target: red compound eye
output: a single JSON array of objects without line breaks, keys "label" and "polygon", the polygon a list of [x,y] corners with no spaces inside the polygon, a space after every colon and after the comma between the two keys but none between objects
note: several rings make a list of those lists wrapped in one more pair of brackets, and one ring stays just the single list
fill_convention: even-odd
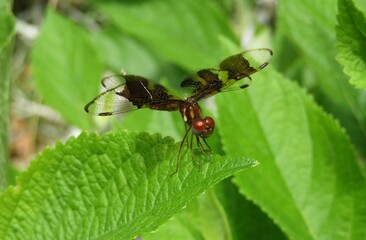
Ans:
[{"label": "red compound eye", "polygon": [[206,124],[205,120],[201,119],[196,119],[192,124],[192,130],[195,135],[199,135],[202,134],[202,133],[205,129],[206,128]]},{"label": "red compound eye", "polygon": [[205,121],[208,127],[212,128],[213,129],[215,125],[215,123],[213,119],[214,118],[208,117],[207,118],[206,116]]},{"label": "red compound eye", "polygon": [[204,119],[196,119],[192,124],[192,130],[194,134],[199,136],[203,138],[209,137],[213,132],[215,124],[213,119],[211,117],[207,117]]}]

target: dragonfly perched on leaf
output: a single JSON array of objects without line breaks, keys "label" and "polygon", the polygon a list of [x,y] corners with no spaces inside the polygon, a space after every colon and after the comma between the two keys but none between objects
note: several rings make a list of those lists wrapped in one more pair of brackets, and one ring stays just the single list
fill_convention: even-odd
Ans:
[{"label": "dragonfly perched on leaf", "polygon": [[[221,61],[218,67],[199,70],[196,73],[185,79],[180,84],[181,88],[188,89],[191,95],[184,99],[177,96],[160,84],[154,83],[147,79],[141,76],[124,74],[107,76],[102,79],[101,83],[105,90],[88,103],[84,108],[87,113],[100,116],[108,116],[131,111],[142,108],[149,108],[154,110],[169,111],[179,111],[181,114],[185,123],[186,131],[179,148],[176,169],[175,173],[178,171],[180,155],[183,144],[186,141],[193,155],[193,139],[195,138],[200,151],[206,155],[201,139],[211,153],[211,150],[205,139],[213,133],[215,126],[215,121],[211,116],[203,117],[198,101],[210,97],[220,92],[236,89],[243,89],[248,87],[251,81],[251,75],[261,70],[267,66],[271,60],[273,53],[270,49],[262,48],[245,51],[231,56]],[[231,85],[244,78],[248,78],[250,82],[242,84],[233,88]],[[191,140],[188,139],[191,131]]]}]

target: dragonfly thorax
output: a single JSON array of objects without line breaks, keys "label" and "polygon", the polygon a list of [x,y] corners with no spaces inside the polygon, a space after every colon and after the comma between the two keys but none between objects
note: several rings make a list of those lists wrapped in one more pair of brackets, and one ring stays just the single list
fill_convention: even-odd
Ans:
[{"label": "dragonfly thorax", "polygon": [[197,102],[192,98],[188,98],[184,101],[186,102],[180,106],[180,112],[186,124],[187,124],[192,127],[192,123],[197,119],[202,119],[201,109]]},{"label": "dragonfly thorax", "polygon": [[180,111],[186,124],[190,126],[192,129],[193,134],[200,137],[205,138],[209,137],[213,132],[215,123],[214,122],[213,118],[209,117],[203,118],[202,116],[200,107],[194,98],[188,98],[185,100],[185,104],[180,107]]}]

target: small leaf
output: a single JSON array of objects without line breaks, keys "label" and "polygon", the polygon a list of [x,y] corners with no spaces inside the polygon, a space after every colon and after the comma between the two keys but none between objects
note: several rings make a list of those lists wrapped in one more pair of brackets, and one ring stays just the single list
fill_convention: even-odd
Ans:
[{"label": "small leaf", "polygon": [[9,105],[10,77],[10,74],[12,58],[13,44],[15,25],[13,16],[11,12],[11,5],[9,1],[0,1],[0,70],[0,192],[6,187],[7,183],[7,174],[6,170],[9,159],[9,141],[8,137]]},{"label": "small leaf", "polygon": [[357,9],[352,0],[338,0],[338,10],[339,12],[337,17],[338,21],[337,32],[338,45],[337,46],[339,53],[337,59],[344,67],[344,72],[350,76],[350,82],[359,88],[366,88],[366,39],[366,20],[364,14],[358,9]]},{"label": "small leaf", "polygon": [[365,224],[366,207],[363,203],[366,198],[366,182],[359,167],[352,147],[344,131],[335,120],[325,113],[296,85],[283,78],[270,68],[266,69],[253,76],[253,85],[245,92],[233,92],[229,94],[222,94],[216,97],[218,105],[218,118],[216,122],[221,131],[224,148],[228,154],[244,155],[253,157],[261,163],[258,167],[244,174],[240,174],[235,177],[235,182],[246,197],[254,202],[274,220],[289,238],[295,238],[300,235],[302,239],[365,239],[366,233]]},{"label": "small leaf", "polygon": [[[8,47],[8,45],[12,42],[14,34],[15,28],[15,23],[14,18],[11,11],[11,2],[7,1],[1,1],[0,4],[0,30],[1,28],[0,35],[0,52],[2,52],[4,48]],[[6,69],[8,68],[3,68]]]},{"label": "small leaf", "polygon": [[46,103],[58,110],[67,121],[83,128],[88,128],[92,126],[92,119],[88,117],[83,108],[87,102],[97,95],[99,87],[99,82],[101,77],[102,67],[93,46],[88,39],[86,31],[82,28],[69,20],[63,17],[53,10],[48,9],[40,35],[36,41],[32,54],[32,66],[37,87]]},{"label": "small leaf", "polygon": [[10,186],[0,197],[0,239],[58,239],[62,238],[73,239],[130,239],[142,233],[153,231],[161,224],[165,222],[181,209],[191,200],[216,183],[236,172],[254,166],[257,162],[239,158],[223,157],[212,155],[209,162],[202,162],[200,171],[189,154],[182,158],[179,170],[175,175],[171,176],[175,169],[178,146],[171,138],[162,138],[158,135],[120,133],[116,134],[109,134],[99,137],[95,134],[88,135],[84,133],[77,138],[68,140],[65,144],[58,143],[54,149],[47,149],[33,161],[28,170],[18,178],[18,186]]}]

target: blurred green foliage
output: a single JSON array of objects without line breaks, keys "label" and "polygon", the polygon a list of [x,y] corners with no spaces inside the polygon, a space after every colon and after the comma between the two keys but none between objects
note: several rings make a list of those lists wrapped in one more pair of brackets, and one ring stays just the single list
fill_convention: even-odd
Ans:
[{"label": "blurred green foliage", "polygon": [[6,170],[9,158],[8,130],[9,122],[9,103],[10,81],[10,67],[12,59],[13,43],[14,34],[15,30],[15,24],[14,19],[11,12],[11,6],[9,1],[1,1],[0,4],[0,73],[0,191],[5,188],[8,182],[8,175]]}]

